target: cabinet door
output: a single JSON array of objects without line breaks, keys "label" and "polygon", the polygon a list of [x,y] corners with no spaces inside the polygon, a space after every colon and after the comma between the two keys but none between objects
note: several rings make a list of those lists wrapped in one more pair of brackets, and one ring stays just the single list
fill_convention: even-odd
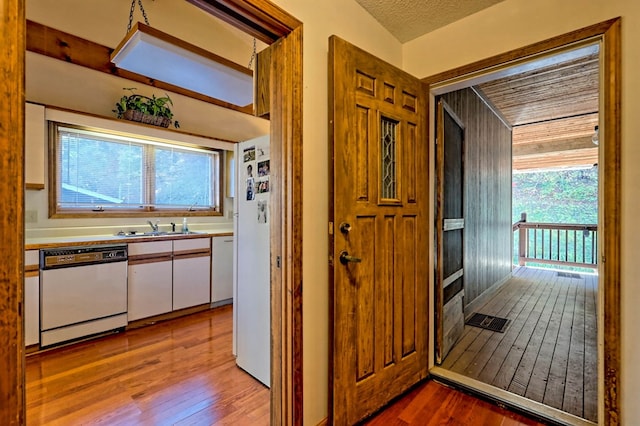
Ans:
[{"label": "cabinet door", "polygon": [[226,237],[212,237],[212,277],[211,282],[212,302],[217,302],[225,300],[229,300],[233,298],[233,237],[228,236]]},{"label": "cabinet door", "polygon": [[25,290],[24,297],[25,301],[24,305],[25,327],[25,345],[27,346],[34,345],[39,343],[39,325],[39,313],[40,309],[39,305],[40,289],[38,271],[34,273],[28,273],[25,277]]},{"label": "cabinet door", "polygon": [[45,151],[46,135],[45,128],[46,124],[45,119],[45,108],[41,105],[26,103],[25,108],[25,179],[27,189],[45,189]]},{"label": "cabinet door", "polygon": [[25,346],[39,344],[40,322],[40,293],[39,270],[39,250],[26,250],[24,260],[25,269],[24,288],[24,313],[25,335]]},{"label": "cabinet door", "polygon": [[173,309],[176,310],[198,305],[205,304],[210,302],[210,252],[206,256],[188,257],[175,257],[173,264]]},{"label": "cabinet door", "polygon": [[172,263],[170,259],[165,261],[130,264],[128,268],[128,320],[131,321],[165,313],[172,311]]}]

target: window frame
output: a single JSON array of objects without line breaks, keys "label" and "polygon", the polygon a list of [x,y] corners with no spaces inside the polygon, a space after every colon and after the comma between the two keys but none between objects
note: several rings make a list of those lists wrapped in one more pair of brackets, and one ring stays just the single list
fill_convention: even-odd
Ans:
[{"label": "window frame", "polygon": [[[48,178],[49,218],[102,218],[147,217],[151,215],[155,217],[200,217],[207,216],[212,217],[223,216],[224,212],[223,198],[223,188],[225,176],[224,169],[224,149],[201,146],[135,133],[119,131],[90,126],[67,123],[59,121],[50,120],[47,122],[48,128],[48,171]],[[217,154],[212,160],[212,195],[215,205],[211,207],[203,207],[191,206],[187,208],[166,208],[148,204],[150,199],[145,200],[145,204],[137,208],[119,208],[115,209],[105,208],[100,209],[96,208],[61,207],[58,202],[60,188],[58,184],[59,166],[58,158],[60,149],[58,128],[75,129],[113,136],[128,137],[138,141],[148,142],[150,146],[157,145],[168,147],[204,150]],[[144,173],[155,173],[154,155],[148,155],[150,151],[144,149]],[[148,186],[153,184],[154,179],[143,178],[145,182],[145,197],[150,197],[152,192]]]}]

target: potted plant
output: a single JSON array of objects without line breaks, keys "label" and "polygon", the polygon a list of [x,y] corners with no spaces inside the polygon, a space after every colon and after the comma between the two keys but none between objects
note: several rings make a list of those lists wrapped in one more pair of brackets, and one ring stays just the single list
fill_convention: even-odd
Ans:
[{"label": "potted plant", "polygon": [[[124,95],[116,104],[116,108],[112,111],[117,114],[117,118],[122,118],[133,121],[164,127],[168,127],[172,123],[173,114],[170,108],[174,105],[168,94],[163,97],[157,97],[153,95],[150,97],[135,93],[136,88],[124,88],[124,90],[130,91],[130,95]],[[174,127],[179,128],[179,121],[174,121]]]}]

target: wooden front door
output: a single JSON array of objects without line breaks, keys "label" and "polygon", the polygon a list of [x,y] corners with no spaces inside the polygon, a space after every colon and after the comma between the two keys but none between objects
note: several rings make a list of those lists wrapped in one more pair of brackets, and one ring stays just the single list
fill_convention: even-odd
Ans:
[{"label": "wooden front door", "polygon": [[463,255],[464,235],[464,127],[462,123],[444,101],[440,100],[437,108],[436,171],[437,187],[436,218],[436,239],[437,243],[436,254],[436,287],[435,291],[436,307],[436,362],[441,363],[464,331],[464,313],[463,309],[464,283]]},{"label": "wooden front door", "polygon": [[429,205],[427,127],[427,89],[419,80],[333,35],[330,39],[330,140],[331,146],[330,197],[331,329],[332,343],[330,383],[333,422],[337,425],[352,424],[373,413],[427,375],[428,321],[428,209]]}]

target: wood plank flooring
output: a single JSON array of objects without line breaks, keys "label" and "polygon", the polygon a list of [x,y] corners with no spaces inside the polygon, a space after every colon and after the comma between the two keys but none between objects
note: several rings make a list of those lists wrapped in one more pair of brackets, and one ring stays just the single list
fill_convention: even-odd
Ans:
[{"label": "wood plank flooring", "polygon": [[270,390],[236,366],[232,352],[232,307],[226,306],[201,313],[31,356],[27,358],[26,377],[27,425],[34,425],[207,425],[211,424],[268,425],[270,418]]},{"label": "wood plank flooring", "polygon": [[[269,390],[236,366],[231,352],[232,326],[232,307],[227,306],[110,336],[29,356],[26,365],[27,424],[31,426],[44,425],[196,425],[232,424],[236,426],[269,425]],[[366,423],[372,425],[426,425],[439,424],[472,425],[539,425],[536,421],[430,380],[418,386]]]},{"label": "wood plank flooring", "polygon": [[598,279],[596,275],[579,273],[579,277],[564,277],[551,270],[520,267],[513,271],[513,276],[478,312],[494,316],[509,318],[511,322],[503,334],[465,325],[464,333],[443,363],[441,367],[592,421],[597,422],[597,370],[596,307]]},{"label": "wood plank flooring", "polygon": [[363,424],[370,426],[418,426],[441,425],[505,426],[528,425],[544,425],[527,417],[456,390],[452,389],[434,381],[429,381],[420,385],[392,404],[382,412]]}]

